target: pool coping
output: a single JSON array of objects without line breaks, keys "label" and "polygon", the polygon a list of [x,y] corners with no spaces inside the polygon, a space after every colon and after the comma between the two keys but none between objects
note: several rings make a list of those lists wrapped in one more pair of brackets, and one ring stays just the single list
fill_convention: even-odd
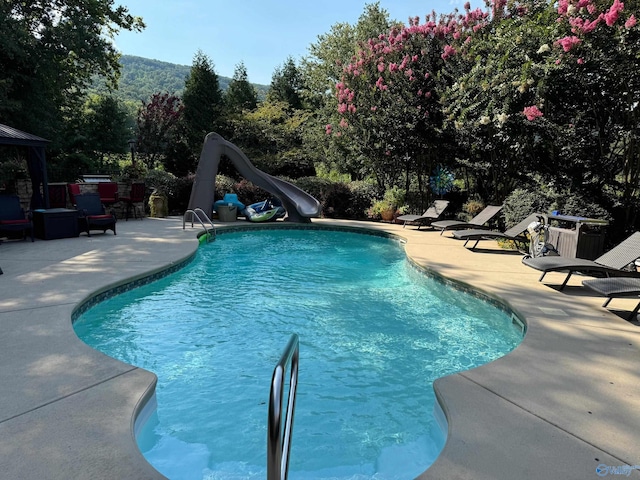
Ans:
[{"label": "pool coping", "polygon": [[[478,291],[505,304],[527,321],[527,336],[515,352],[484,366],[437,380],[433,388],[450,425],[446,446],[432,467],[419,478],[593,478],[599,464],[614,468],[628,465],[631,477],[640,478],[633,466],[640,462],[634,446],[640,435],[637,411],[640,406],[637,337],[639,329],[599,306],[602,300],[583,294],[577,277],[564,293],[537,282],[538,273],[522,265],[517,256],[503,254],[492,241],[475,253],[466,250],[461,243],[434,232],[395,225],[322,219],[313,224],[389,233],[406,241],[405,250],[414,265]],[[87,299],[134,278],[138,279],[189,260],[198,247],[195,230],[182,230],[181,218],[120,222],[117,237],[109,234],[63,240],[11,243],[0,246],[0,253],[12,252],[0,258],[2,293],[0,300],[0,323],[3,333],[0,339],[0,381],[6,390],[0,401],[0,468],[10,478],[165,478],[148,465],[135,446],[133,427],[135,416],[156,385],[154,375],[108,358],[86,347],[73,333],[70,320]],[[256,228],[242,222],[217,226],[223,228]]]}]

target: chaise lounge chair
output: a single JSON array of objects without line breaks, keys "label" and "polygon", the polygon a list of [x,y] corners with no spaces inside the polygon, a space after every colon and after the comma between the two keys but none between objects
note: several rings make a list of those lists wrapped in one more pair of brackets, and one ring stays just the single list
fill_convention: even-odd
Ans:
[{"label": "chaise lounge chair", "polygon": [[475,240],[475,244],[471,248],[473,251],[481,240],[492,240],[502,239],[514,241],[517,244],[525,245],[528,241],[528,237],[524,234],[531,223],[536,221],[545,215],[539,213],[535,213],[530,215],[520,222],[511,228],[503,232],[491,230],[475,229],[459,230],[453,232],[453,237],[461,240],[465,240],[465,248],[469,241]]},{"label": "chaise lounge chair", "polygon": [[91,237],[90,230],[102,230],[104,234],[109,228],[116,236],[116,217],[113,213],[109,214],[105,214],[105,209],[97,193],[86,193],[75,196],[77,209],[80,211],[79,220],[80,229],[85,232]]},{"label": "chaise lounge chair", "polygon": [[403,228],[409,223],[418,225],[418,230],[422,226],[428,226],[430,225],[439,218],[449,205],[449,201],[445,200],[435,200],[425,212],[421,215],[404,215],[397,217],[397,219],[403,221]]},{"label": "chaise lounge chair", "polygon": [[[634,297],[640,296],[640,278],[617,277],[615,278],[605,278],[585,280],[581,284],[603,296],[608,297],[602,306],[606,308],[613,298]],[[627,320],[632,320],[640,309],[640,301],[629,316]]]},{"label": "chaise lounge chair", "polygon": [[22,232],[24,240],[29,232],[32,243],[34,241],[33,224],[30,217],[26,215],[20,203],[20,198],[16,195],[0,195],[0,233],[7,233]]},{"label": "chaise lounge chair", "polygon": [[502,206],[488,205],[484,209],[471,219],[469,221],[453,220],[440,220],[432,223],[431,226],[435,229],[441,229],[440,235],[446,230],[458,230],[474,228],[479,229],[489,229],[488,225],[485,224],[498,214],[503,207]]},{"label": "chaise lounge chair", "polygon": [[594,260],[560,257],[543,257],[523,258],[522,262],[528,266],[543,272],[539,280],[542,281],[547,272],[567,272],[567,275],[559,290],[564,288],[572,274],[576,272],[608,277],[613,276],[640,276],[638,272],[622,270],[640,257],[640,232],[636,232],[612,249]]}]

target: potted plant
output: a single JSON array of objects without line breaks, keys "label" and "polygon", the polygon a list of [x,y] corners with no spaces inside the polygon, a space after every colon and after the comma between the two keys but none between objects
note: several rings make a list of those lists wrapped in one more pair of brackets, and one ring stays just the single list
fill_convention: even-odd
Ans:
[{"label": "potted plant", "polygon": [[176,177],[171,173],[155,169],[157,170],[150,170],[145,178],[145,184],[149,186],[152,190],[149,200],[150,216],[162,218],[168,216],[168,199],[175,187],[176,181]]},{"label": "potted plant", "polygon": [[376,220],[380,219],[384,221],[393,222],[401,213],[406,207],[404,204],[405,193],[398,187],[394,186],[386,191],[382,199],[375,201],[369,210],[369,217]]}]

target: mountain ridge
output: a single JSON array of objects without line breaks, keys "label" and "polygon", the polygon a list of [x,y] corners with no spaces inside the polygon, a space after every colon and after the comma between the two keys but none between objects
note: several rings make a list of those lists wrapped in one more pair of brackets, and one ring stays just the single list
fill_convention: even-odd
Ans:
[{"label": "mountain ridge", "polygon": [[[118,84],[118,89],[112,94],[125,101],[148,101],[152,94],[159,92],[181,96],[184,89],[185,80],[190,72],[191,66],[181,65],[149,58],[123,54],[120,59],[121,69],[121,74]],[[256,90],[259,99],[264,99],[269,86],[251,83]],[[222,91],[226,91],[232,79],[228,77],[218,75],[219,84]],[[97,93],[105,93],[107,89],[97,81],[91,90]]]}]

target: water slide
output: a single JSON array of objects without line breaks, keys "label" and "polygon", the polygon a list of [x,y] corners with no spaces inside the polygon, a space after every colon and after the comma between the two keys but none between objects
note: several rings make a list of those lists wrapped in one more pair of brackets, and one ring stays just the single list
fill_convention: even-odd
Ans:
[{"label": "water slide", "polygon": [[319,217],[321,212],[321,205],[317,199],[290,183],[272,176],[256,168],[239,148],[216,133],[212,132],[206,136],[197,169],[189,202],[188,209],[201,208],[211,219],[213,207],[215,190],[215,180],[222,154],[228,157],[242,176],[257,186],[267,191],[280,200],[287,213],[285,220],[300,223],[309,223],[311,217]]}]

